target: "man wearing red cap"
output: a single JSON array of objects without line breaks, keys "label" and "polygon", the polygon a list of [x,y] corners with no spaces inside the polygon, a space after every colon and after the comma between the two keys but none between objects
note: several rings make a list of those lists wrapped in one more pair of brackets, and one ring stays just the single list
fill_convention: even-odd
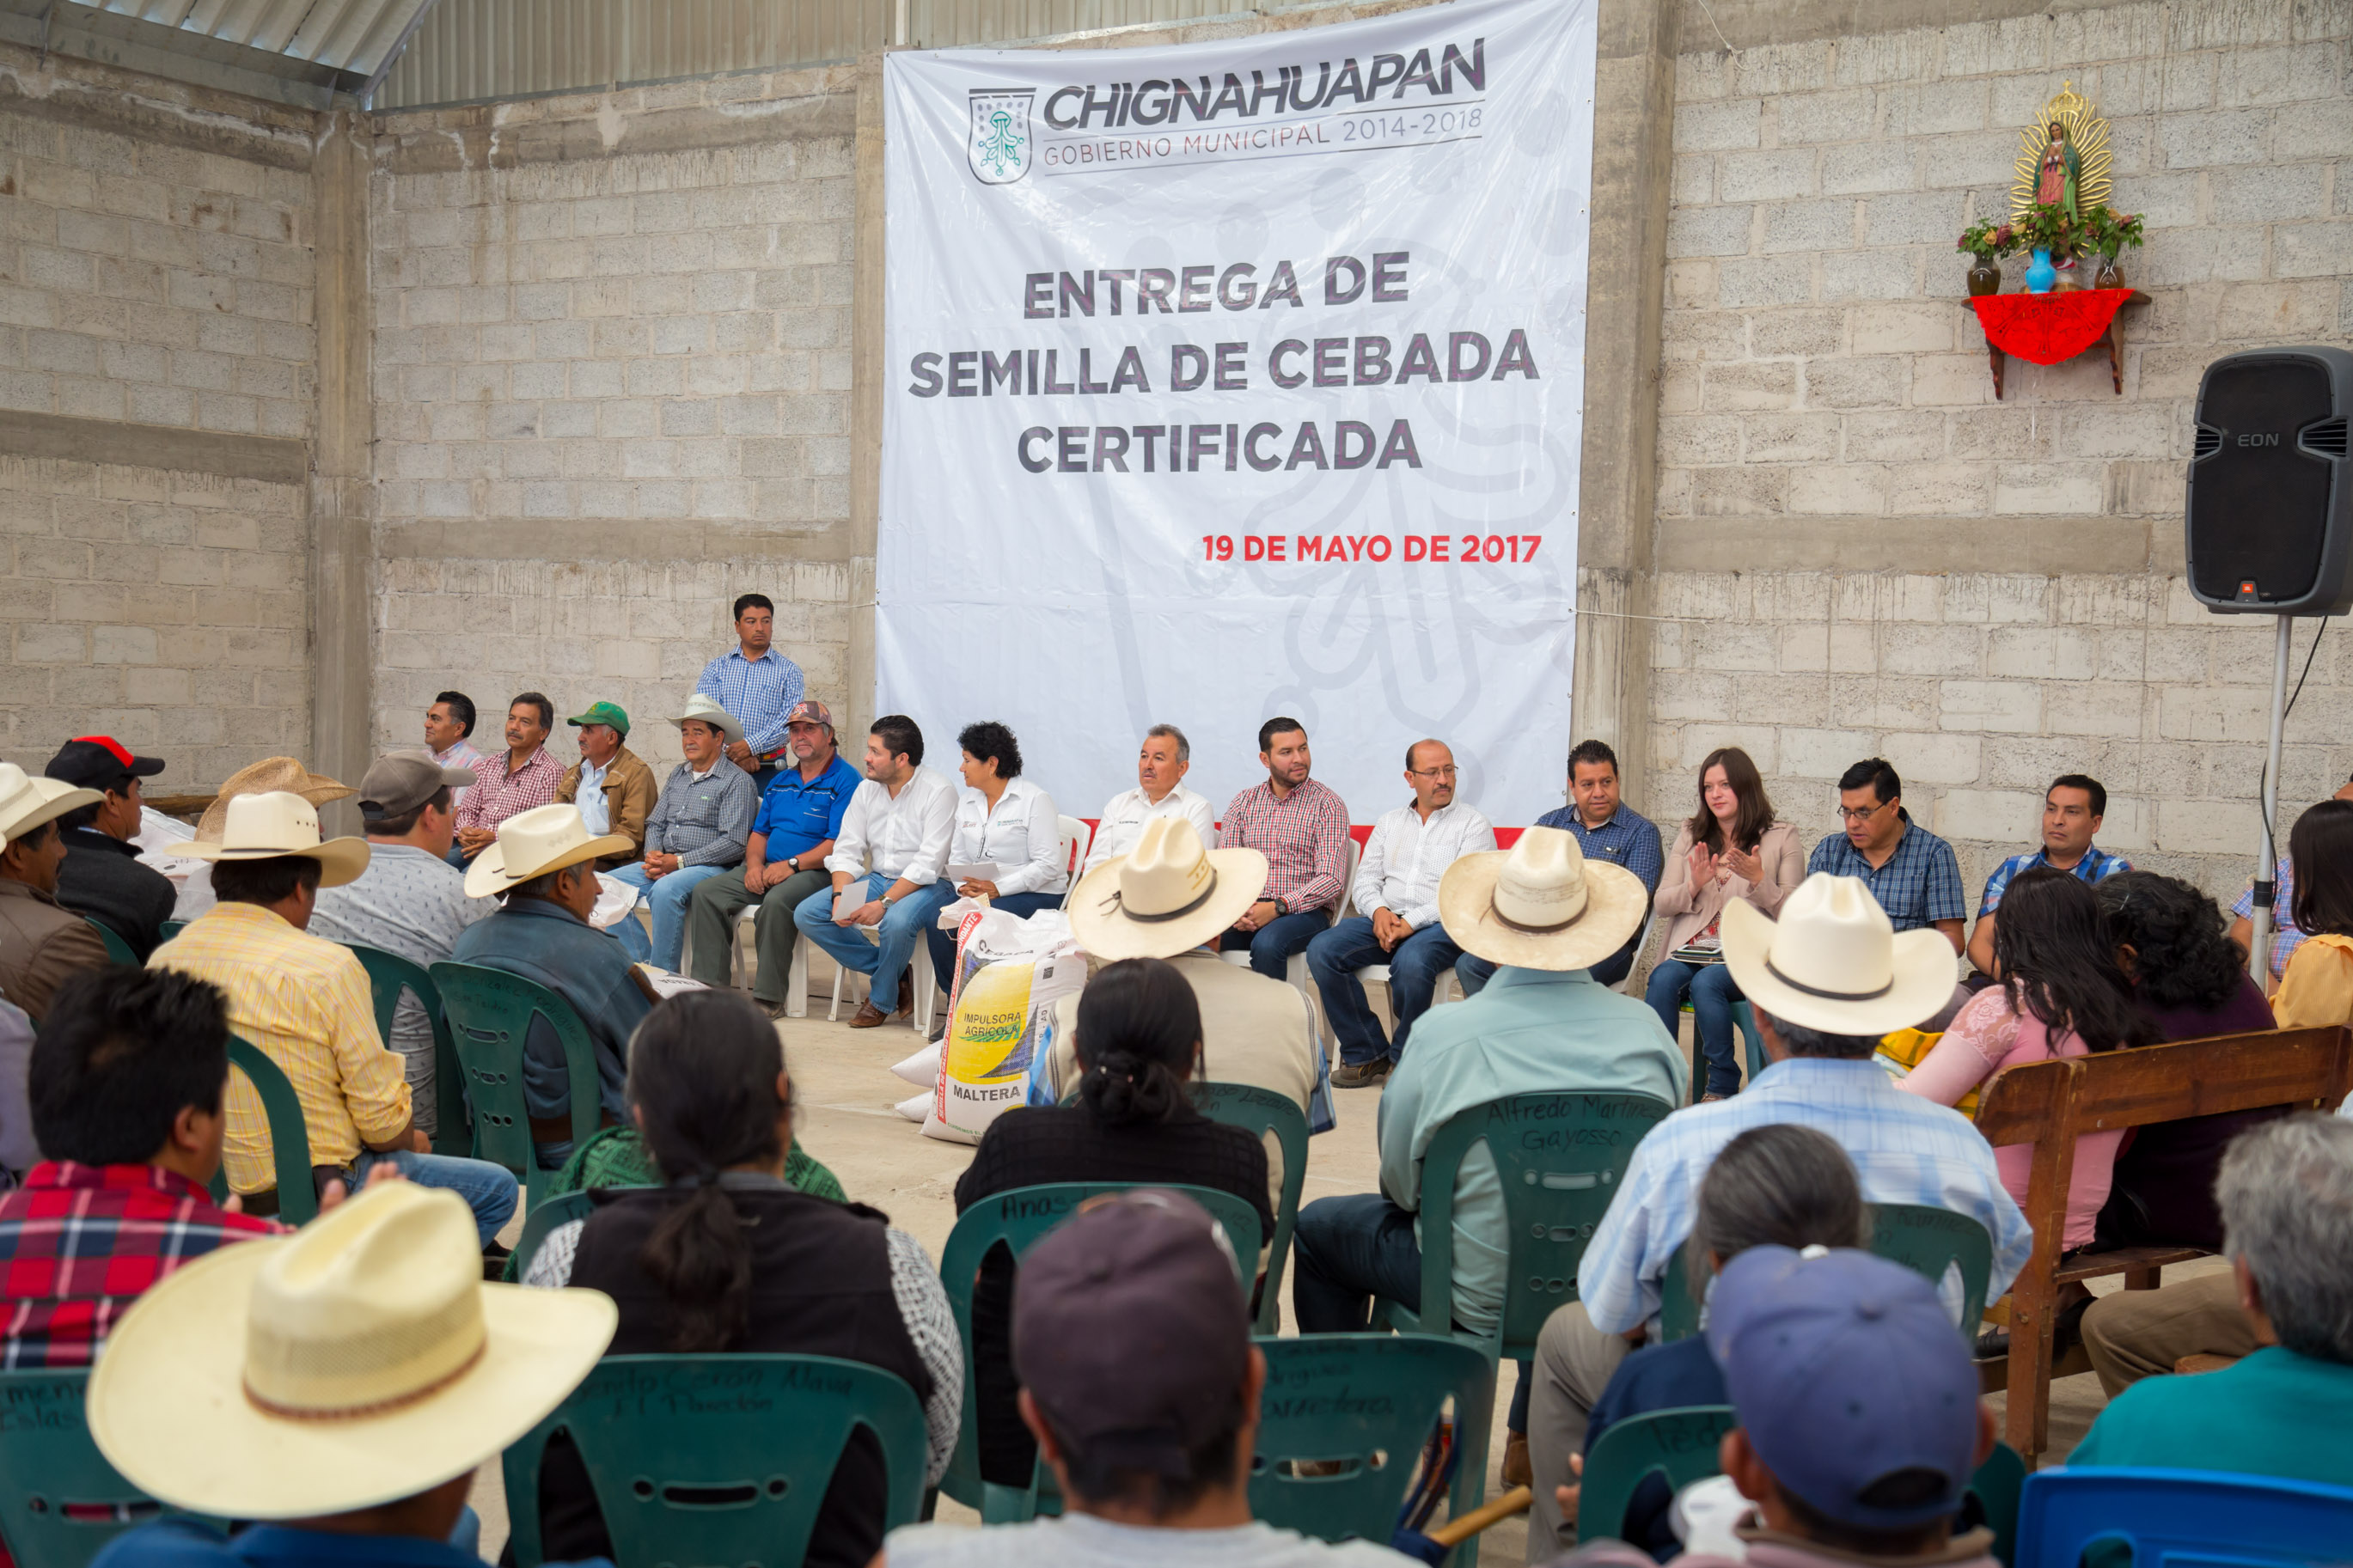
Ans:
[{"label": "man wearing red cap", "polygon": [[134,755],[112,736],[87,735],[69,741],[45,767],[46,777],[104,794],[100,803],[79,808],[58,820],[67,852],[58,876],[57,899],[62,907],[98,921],[121,937],[142,963],[161,941],[160,924],[173,914],[177,891],[168,879],[139,859],[134,839],[142,828],[143,805],[140,781],[164,771],[164,760]]}]

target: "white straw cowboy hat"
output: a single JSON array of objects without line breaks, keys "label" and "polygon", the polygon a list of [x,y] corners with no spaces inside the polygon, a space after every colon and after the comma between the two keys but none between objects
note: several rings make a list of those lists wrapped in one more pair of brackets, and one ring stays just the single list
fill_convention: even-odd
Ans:
[{"label": "white straw cowboy hat", "polygon": [[500,894],[537,877],[609,856],[631,853],[634,844],[626,835],[590,836],[576,805],[553,804],[511,816],[496,828],[496,842],[483,849],[468,869],[463,884],[467,896],[480,898]]},{"label": "white straw cowboy hat", "polygon": [[396,1181],[370,1187],[291,1237],[226,1246],[175,1271],[142,1295],[112,1332],[87,1386],[87,1425],[102,1453],[134,1486],[171,1506],[224,1518],[268,1521],[342,1513],[406,1498],[470,1471],[534,1427],[591,1372],[617,1329],[617,1307],[600,1292],[484,1283],[475,1222],[453,1193]]},{"label": "white straw cowboy hat", "polygon": [[30,775],[16,763],[0,764],[0,844],[12,840],[80,807],[103,802],[104,793],[77,786],[57,780]]},{"label": "white straw cowboy hat", "polygon": [[202,842],[217,841],[221,835],[229,801],[239,795],[274,792],[294,793],[314,806],[346,798],[356,792],[330,776],[313,773],[293,757],[280,756],[264,759],[234,773],[222,785],[216,798],[199,818],[195,837]]},{"label": "white straw cowboy hat", "polygon": [[1461,949],[1493,963],[1556,973],[1586,969],[1617,952],[1641,926],[1648,907],[1648,891],[1639,878],[1618,865],[1586,860],[1576,836],[1565,829],[1536,826],[1525,830],[1511,849],[1471,854],[1456,859],[1442,876],[1438,899],[1444,931]]},{"label": "white straw cowboy hat", "polygon": [[1859,879],[1818,871],[1788,895],[1777,921],[1741,900],[1726,903],[1721,927],[1723,955],[1736,983],[1755,1008],[1802,1027],[1844,1036],[1878,1036],[1912,1026],[1937,1013],[1951,998],[1956,984],[1956,954],[1948,939],[1932,928],[1898,933],[1867,886]]},{"label": "white straw cowboy hat", "polygon": [[315,806],[299,795],[286,791],[238,795],[228,801],[220,837],[214,842],[193,841],[174,846],[174,853],[209,861],[246,861],[298,856],[316,859],[322,864],[322,887],[333,887],[351,883],[364,872],[372,854],[364,837],[344,837],[322,842]]},{"label": "white straw cowboy hat", "polygon": [[1066,908],[1074,940],[1084,952],[1102,960],[1174,957],[1219,937],[1258,900],[1269,875],[1266,857],[1252,847],[1207,850],[1194,826],[1179,817],[1147,821],[1134,847],[1082,878]]},{"label": "white straw cowboy hat", "polygon": [[740,723],[723,706],[707,695],[698,693],[690,699],[684,709],[670,721],[681,728],[690,720],[702,721],[722,731],[729,743],[744,742],[745,738]]}]

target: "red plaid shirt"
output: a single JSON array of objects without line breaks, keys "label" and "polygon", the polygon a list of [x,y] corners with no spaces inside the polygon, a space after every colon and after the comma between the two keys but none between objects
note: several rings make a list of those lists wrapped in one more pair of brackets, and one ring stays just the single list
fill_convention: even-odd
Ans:
[{"label": "red plaid shirt", "polygon": [[0,1195],[0,1369],[26,1369],[88,1366],[114,1324],[138,1296],[179,1267],[234,1241],[288,1233],[269,1219],[227,1212],[215,1205],[206,1191],[179,1174],[145,1163],[90,1166],[63,1161],[36,1164],[22,1186]]},{"label": "red plaid shirt", "polygon": [[520,767],[509,772],[510,753],[501,749],[476,766],[478,783],[467,789],[456,810],[455,824],[460,828],[494,829],[510,816],[554,803],[566,769],[543,747]]},{"label": "red plaid shirt", "polygon": [[1234,796],[1225,810],[1219,835],[1219,847],[1249,847],[1261,850],[1269,860],[1269,876],[1261,899],[1283,899],[1290,912],[1338,908],[1345,891],[1349,825],[1345,805],[1336,794],[1310,778],[1278,802],[1270,784],[1261,784]]}]

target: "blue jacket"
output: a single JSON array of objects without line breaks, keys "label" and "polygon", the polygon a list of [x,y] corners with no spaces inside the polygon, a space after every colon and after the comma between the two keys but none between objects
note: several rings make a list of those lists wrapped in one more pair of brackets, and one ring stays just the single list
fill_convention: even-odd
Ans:
[{"label": "blue jacket", "polygon": [[[466,930],[451,955],[455,962],[506,971],[542,984],[570,1004],[586,1026],[596,1049],[601,1105],[617,1117],[626,1117],[624,1089],[628,1042],[651,1006],[630,975],[631,960],[616,937],[592,928],[570,911],[543,898],[511,897],[502,910]],[[570,1086],[564,1051],[553,1027],[534,1017],[525,1044],[523,1071],[526,1106],[533,1117],[560,1117],[570,1111]]]}]

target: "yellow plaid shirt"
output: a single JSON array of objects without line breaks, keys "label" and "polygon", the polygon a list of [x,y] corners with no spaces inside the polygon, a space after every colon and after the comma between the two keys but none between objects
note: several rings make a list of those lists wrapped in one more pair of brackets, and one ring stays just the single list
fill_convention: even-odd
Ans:
[{"label": "yellow plaid shirt", "polygon": [[[386,1142],[410,1122],[411,1104],[401,1056],[386,1047],[375,1026],[370,983],[357,958],[343,945],[299,931],[275,912],[254,904],[224,901],[155,951],[148,964],[209,981],[227,993],[230,1031],[259,1047],[287,1074],[302,1105],[312,1165],[341,1165],[355,1160],[365,1140]],[[276,1186],[269,1128],[259,1097],[241,1073],[230,1074],[223,1158],[232,1191],[251,1194]]]}]

